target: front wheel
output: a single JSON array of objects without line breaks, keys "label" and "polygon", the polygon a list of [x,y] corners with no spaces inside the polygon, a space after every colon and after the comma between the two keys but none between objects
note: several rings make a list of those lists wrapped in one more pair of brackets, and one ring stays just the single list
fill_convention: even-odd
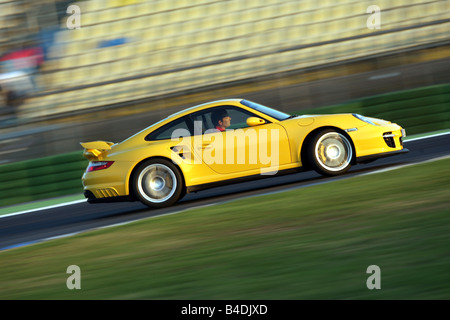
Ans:
[{"label": "front wheel", "polygon": [[140,165],[133,178],[133,187],[134,195],[143,203],[150,207],[159,208],[168,206],[174,204],[181,196],[183,189],[183,180],[180,172],[174,164],[164,159],[151,159]]},{"label": "front wheel", "polygon": [[342,174],[350,169],[353,157],[353,151],[352,144],[348,138],[343,134],[332,129],[328,129],[319,132],[313,137],[308,146],[307,156],[309,164],[314,170],[323,175],[332,176]]}]

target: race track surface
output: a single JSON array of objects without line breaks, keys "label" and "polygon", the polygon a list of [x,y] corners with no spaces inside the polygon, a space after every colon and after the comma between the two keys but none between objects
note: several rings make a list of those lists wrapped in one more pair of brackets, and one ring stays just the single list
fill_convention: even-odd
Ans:
[{"label": "race track surface", "polygon": [[150,209],[138,202],[105,204],[92,204],[84,203],[33,212],[19,215],[0,217],[0,250],[12,248],[38,242],[55,237],[59,237],[94,229],[151,217],[178,212],[188,209],[236,199],[296,188],[302,188],[319,183],[324,183],[336,180],[343,179],[383,169],[409,164],[419,163],[424,161],[450,155],[450,133],[438,136],[405,142],[405,147],[411,151],[407,154],[394,156],[378,160],[369,164],[362,164],[352,167],[350,171],[344,175],[336,177],[323,177],[312,171],[263,179],[255,181],[214,188],[193,194],[189,194],[177,204],[169,208],[157,209]]}]

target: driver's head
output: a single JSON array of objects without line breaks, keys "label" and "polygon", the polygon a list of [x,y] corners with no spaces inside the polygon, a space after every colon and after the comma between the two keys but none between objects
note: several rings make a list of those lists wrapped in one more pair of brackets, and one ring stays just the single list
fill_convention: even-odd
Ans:
[{"label": "driver's head", "polygon": [[213,122],[214,126],[223,128],[224,129],[225,129],[230,126],[231,122],[231,118],[227,112],[227,111],[223,109],[219,109],[219,110],[214,111],[211,117],[211,118]]}]

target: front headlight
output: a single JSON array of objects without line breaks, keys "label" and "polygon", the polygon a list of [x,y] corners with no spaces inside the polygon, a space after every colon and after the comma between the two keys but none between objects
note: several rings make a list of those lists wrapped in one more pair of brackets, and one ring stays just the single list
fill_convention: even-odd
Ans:
[{"label": "front headlight", "polygon": [[378,124],[376,124],[368,118],[358,114],[352,114],[353,116],[362,121],[370,124],[375,126]]}]

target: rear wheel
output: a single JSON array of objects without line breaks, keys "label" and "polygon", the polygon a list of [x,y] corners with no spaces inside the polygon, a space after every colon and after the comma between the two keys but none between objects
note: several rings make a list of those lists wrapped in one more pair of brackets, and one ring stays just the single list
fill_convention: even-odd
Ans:
[{"label": "rear wheel", "polygon": [[142,202],[148,206],[157,208],[164,207],[174,204],[181,196],[183,191],[183,180],[180,172],[174,164],[164,159],[150,159],[141,164],[134,175],[133,182],[133,187],[134,195]]},{"label": "rear wheel", "polygon": [[342,174],[350,169],[353,157],[353,151],[352,144],[349,139],[343,134],[332,129],[326,129],[315,134],[308,145],[307,155],[310,167],[321,174],[330,176]]}]

